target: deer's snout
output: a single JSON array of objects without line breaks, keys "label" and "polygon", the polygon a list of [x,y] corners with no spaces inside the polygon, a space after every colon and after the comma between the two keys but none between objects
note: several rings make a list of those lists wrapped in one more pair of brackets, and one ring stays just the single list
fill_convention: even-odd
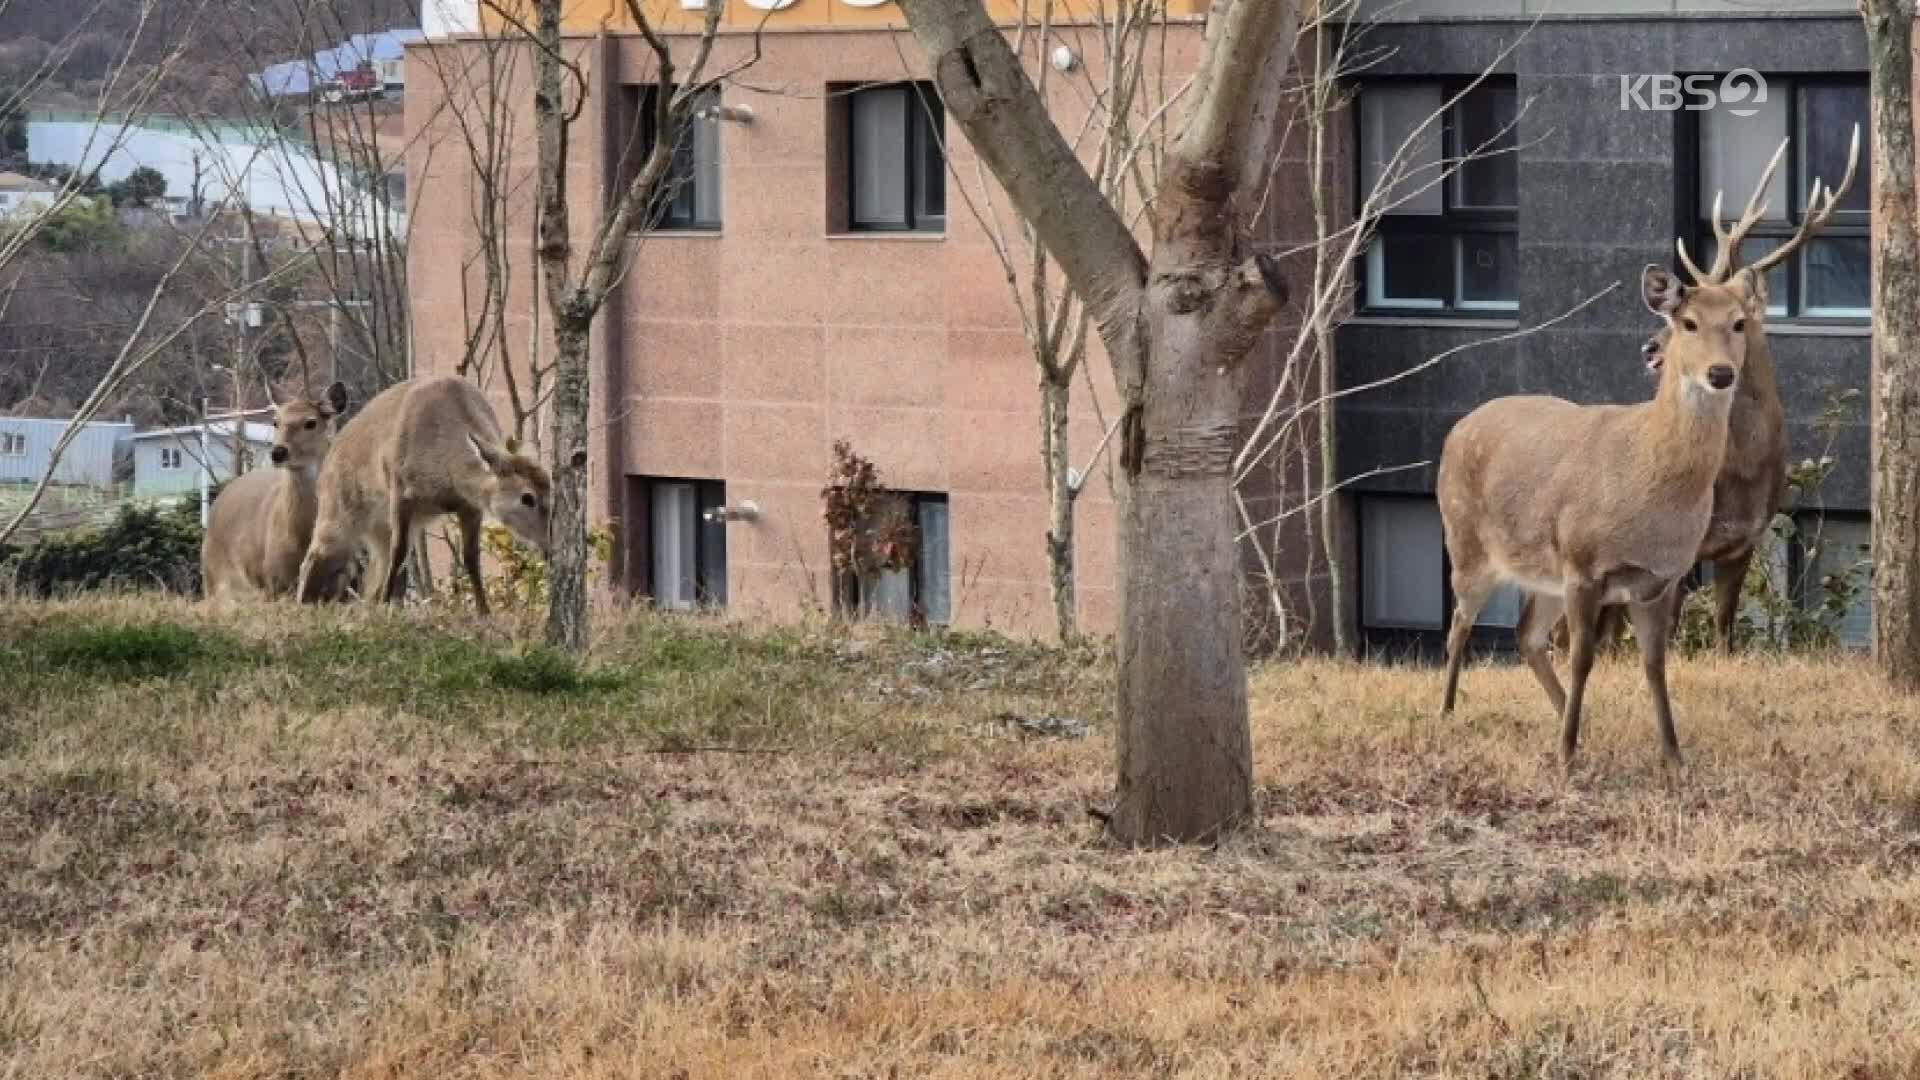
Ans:
[{"label": "deer's snout", "polygon": [[1707,380],[1710,386],[1717,390],[1726,390],[1734,384],[1736,378],[1736,374],[1732,366],[1724,363],[1711,365],[1707,373]]},{"label": "deer's snout", "polygon": [[289,450],[283,445],[275,445],[270,452],[270,456],[273,463],[278,464],[284,464],[287,460],[289,456]]}]

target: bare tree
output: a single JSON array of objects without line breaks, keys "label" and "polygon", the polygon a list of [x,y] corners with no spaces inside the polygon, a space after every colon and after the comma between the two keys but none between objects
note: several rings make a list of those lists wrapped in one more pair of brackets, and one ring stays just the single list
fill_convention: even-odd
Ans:
[{"label": "bare tree", "polygon": [[625,0],[626,10],[654,57],[658,92],[652,96],[654,140],[642,165],[623,189],[613,192],[582,253],[577,251],[567,179],[574,128],[583,113],[589,92],[586,75],[561,38],[562,0],[534,0],[535,26],[527,27],[517,14],[490,0],[488,8],[531,42],[535,82],[533,109],[538,146],[537,256],[552,334],[553,364],[549,450],[554,482],[554,536],[548,559],[549,606],[546,635],[550,644],[580,652],[587,645],[587,556],[586,501],[590,389],[589,347],[592,324],[629,263],[628,227],[641,222],[668,180],[675,147],[691,123],[697,101],[734,71],[707,73],[725,0],[707,0],[692,59],[681,72],[669,43],[654,27],[639,0]]},{"label": "bare tree", "polygon": [[1232,475],[1246,358],[1283,300],[1277,264],[1251,252],[1251,222],[1270,168],[1274,118],[1291,55],[1296,10],[1288,0],[1234,0],[1214,6],[1183,127],[1168,146],[1151,216],[1153,248],[1149,257],[1075,155],[1013,51],[978,0],[902,0],[909,24],[930,60],[943,101],[1088,308],[1112,361],[1123,397],[1120,445],[1118,788],[1106,825],[1112,837],[1133,845],[1214,837],[1252,812],[1252,777]]},{"label": "bare tree", "polygon": [[[1077,15],[1088,20],[1061,27],[1055,0],[1045,0],[1036,11],[1024,5],[1013,35],[1013,51],[1027,68],[1042,102],[1062,92],[1051,81],[1078,78],[1073,88],[1092,103],[1084,123],[1067,138],[1072,151],[1088,160],[1088,171],[1103,199],[1134,228],[1155,188],[1165,125],[1155,125],[1186,86],[1168,87],[1149,78],[1160,55],[1154,48],[1155,36],[1167,34],[1164,0],[1151,0]],[[984,166],[977,163],[977,194],[956,185],[999,259],[1035,365],[1040,394],[1040,453],[1049,501],[1049,525],[1045,540],[1056,632],[1063,641],[1076,638],[1075,511],[1079,494],[1108,444],[1103,438],[1083,468],[1074,468],[1069,439],[1069,421],[1074,381],[1082,376],[1089,343],[1090,317],[1071,281],[1063,281],[1033,221],[1016,204],[1011,207],[1012,229],[1000,219]],[[1077,46],[1090,37],[1098,46],[1098,55],[1057,75],[1051,59],[1055,45]]]},{"label": "bare tree", "polygon": [[1913,108],[1913,0],[1859,0],[1867,36],[1874,132],[1872,140],[1872,218],[1874,227],[1872,327],[1873,445],[1872,515],[1873,650],[1877,666],[1890,684],[1907,693],[1920,691],[1920,357],[1910,336],[1920,324],[1920,238],[1916,238],[1915,150]]}]

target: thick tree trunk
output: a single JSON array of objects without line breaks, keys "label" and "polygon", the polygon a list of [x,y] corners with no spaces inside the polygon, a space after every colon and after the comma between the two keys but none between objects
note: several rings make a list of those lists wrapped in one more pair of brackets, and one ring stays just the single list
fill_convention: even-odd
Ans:
[{"label": "thick tree trunk", "polygon": [[1043,373],[1040,384],[1042,403],[1042,445],[1050,502],[1050,523],[1046,540],[1049,563],[1049,580],[1058,636],[1063,644],[1077,638],[1074,554],[1074,516],[1076,493],[1068,475],[1071,462],[1068,438],[1068,412],[1071,386],[1055,381]]},{"label": "thick tree trunk", "polygon": [[576,320],[556,321],[555,335],[556,348],[550,446],[553,479],[551,545],[547,561],[548,607],[546,638],[549,645],[575,652],[586,650],[588,627],[586,596],[587,559],[586,520],[587,474],[585,467],[589,396],[589,325]]},{"label": "thick tree trunk", "polygon": [[1871,74],[1874,129],[1872,183],[1874,233],[1872,358],[1874,471],[1872,487],[1873,649],[1877,666],[1891,685],[1905,692],[1920,692],[1920,357],[1915,357],[1911,336],[1920,325],[1920,257],[1916,253],[1914,169],[1912,0],[1863,0]]},{"label": "thick tree trunk", "polygon": [[1210,840],[1248,815],[1252,808],[1252,756],[1242,644],[1242,600],[1230,465],[1236,442],[1237,379],[1217,374],[1204,336],[1179,332],[1157,335],[1150,360],[1149,400],[1141,416],[1139,473],[1121,492],[1117,729],[1118,787],[1108,827],[1114,839],[1131,845]]}]

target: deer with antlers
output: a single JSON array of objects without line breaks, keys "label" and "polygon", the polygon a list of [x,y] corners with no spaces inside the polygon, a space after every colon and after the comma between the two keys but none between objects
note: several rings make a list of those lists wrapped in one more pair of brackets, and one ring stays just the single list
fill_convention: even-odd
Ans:
[{"label": "deer with antlers", "polygon": [[[1642,273],[1642,300],[1669,328],[1659,389],[1652,401],[1630,406],[1582,406],[1557,398],[1529,394],[1499,398],[1476,409],[1454,426],[1443,446],[1436,484],[1456,603],[1447,643],[1448,663],[1442,715],[1452,713],[1469,632],[1489,594],[1501,583],[1515,583],[1529,595],[1518,632],[1523,656],[1563,718],[1560,757],[1570,765],[1577,747],[1585,687],[1593,664],[1597,623],[1603,604],[1626,603],[1638,638],[1666,762],[1681,761],[1665,679],[1666,646],[1675,610],[1671,600],[1709,529],[1716,481],[1727,453],[1729,413],[1747,361],[1751,327],[1765,311],[1764,280],[1751,268],[1734,272],[1727,282],[1687,285],[1666,269],[1649,265]],[[1548,656],[1549,632],[1564,610],[1570,631],[1570,682],[1563,692]]]},{"label": "deer with antlers", "polygon": [[[1727,454],[1715,486],[1712,518],[1696,559],[1712,565],[1715,596],[1715,629],[1719,650],[1730,653],[1743,584],[1756,551],[1763,542],[1784,498],[1787,452],[1785,418],[1763,320],[1756,318],[1748,322],[1746,369],[1730,410]],[[1691,258],[1683,241],[1675,243],[1679,259],[1696,285],[1725,284],[1740,267],[1740,247],[1769,208],[1763,199],[1778,170],[1790,140],[1783,140],[1755,185],[1741,215],[1730,229],[1722,223],[1720,193],[1716,193],[1711,222],[1718,243],[1713,262],[1703,272]],[[1755,260],[1750,269],[1760,276],[1791,257],[1824,228],[1856,176],[1860,133],[1856,124],[1844,173],[1838,187],[1826,188],[1817,177],[1811,184],[1801,225],[1789,240]],[[1657,373],[1663,365],[1670,329],[1664,326],[1641,347],[1647,367]],[[1602,624],[1618,623],[1618,609],[1609,609]],[[1675,622],[1685,591],[1675,590]]]}]

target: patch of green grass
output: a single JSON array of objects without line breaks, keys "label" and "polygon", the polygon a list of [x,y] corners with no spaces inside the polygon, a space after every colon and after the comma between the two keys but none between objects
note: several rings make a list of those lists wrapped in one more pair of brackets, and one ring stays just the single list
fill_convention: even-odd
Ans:
[{"label": "patch of green grass", "polygon": [[50,668],[106,679],[137,679],[179,677],[189,674],[196,664],[218,658],[216,649],[195,630],[171,622],[120,625],[77,625],[56,627],[43,632],[36,642],[40,655]]},{"label": "patch of green grass", "polygon": [[539,695],[572,694],[594,691],[614,691],[622,688],[627,680],[618,673],[610,671],[588,671],[572,656],[546,646],[534,646],[518,653],[494,657],[486,666],[487,679],[497,688]]}]

